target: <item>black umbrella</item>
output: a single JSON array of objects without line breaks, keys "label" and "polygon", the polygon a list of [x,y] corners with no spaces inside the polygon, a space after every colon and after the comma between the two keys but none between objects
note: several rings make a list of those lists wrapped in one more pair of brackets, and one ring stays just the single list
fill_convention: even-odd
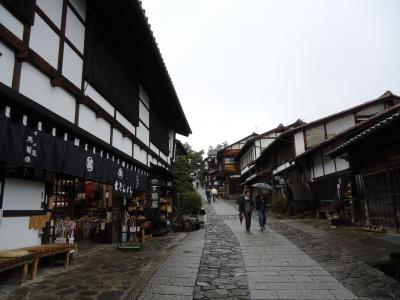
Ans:
[{"label": "black umbrella", "polygon": [[262,182],[260,183],[256,183],[252,185],[252,187],[262,189],[269,190],[273,190],[274,188],[270,185],[266,183],[262,183]]}]

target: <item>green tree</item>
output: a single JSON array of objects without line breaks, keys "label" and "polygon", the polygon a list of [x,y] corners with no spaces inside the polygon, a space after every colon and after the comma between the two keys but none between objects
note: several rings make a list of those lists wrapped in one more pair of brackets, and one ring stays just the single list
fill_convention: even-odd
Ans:
[{"label": "green tree", "polygon": [[187,156],[179,156],[177,158],[173,164],[174,182],[173,181],[174,188],[176,193],[184,193],[193,191],[193,186],[192,186],[190,173],[191,173],[190,169],[190,165]]}]

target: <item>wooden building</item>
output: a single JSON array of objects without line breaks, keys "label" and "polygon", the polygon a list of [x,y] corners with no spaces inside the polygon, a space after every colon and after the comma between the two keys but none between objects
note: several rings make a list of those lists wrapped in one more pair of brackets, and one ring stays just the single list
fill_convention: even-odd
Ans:
[{"label": "wooden building", "polygon": [[219,175],[219,165],[217,156],[218,152],[218,150],[209,150],[207,154],[207,156],[204,160],[205,176],[205,181],[204,183],[206,187],[209,187],[214,186],[218,187],[220,186]]},{"label": "wooden building", "polygon": [[348,132],[342,142],[337,144],[328,154],[333,159],[340,157],[344,158],[349,162],[352,174],[347,191],[346,198],[354,204],[355,218],[361,224],[367,223],[392,228],[399,234],[400,222],[400,110],[400,105],[395,106],[367,121],[362,126],[358,126]]},{"label": "wooden building", "polygon": [[[73,204],[79,199],[84,199],[85,189],[91,195],[101,194],[103,208],[101,218],[111,219],[112,241],[117,241],[120,224],[119,216],[126,199],[136,197],[144,203],[150,189],[149,182],[153,173],[160,174],[160,168],[169,172],[174,156],[175,134],[189,135],[191,131],[142,7],[138,0],[113,2],[102,0],[0,0],[0,135],[0,180],[1,184],[0,205],[1,217],[0,236],[0,249],[14,248],[39,244],[43,241],[51,241],[52,229],[42,227],[30,229],[31,216],[47,216],[46,226],[54,226],[55,218],[68,217],[73,219],[81,208]],[[109,199],[111,194],[117,199]],[[91,214],[95,215],[94,206]],[[79,191],[73,191],[79,186]],[[42,233],[48,229],[48,234]]]},{"label": "wooden building", "polygon": [[218,161],[219,165],[219,177],[222,184],[224,192],[224,196],[229,199],[237,198],[241,192],[240,181],[240,173],[239,162],[235,159],[239,153],[241,149],[247,142],[249,140],[257,136],[257,133],[253,133],[248,136],[218,151],[217,156]]},{"label": "wooden building", "polygon": [[256,178],[257,174],[255,166],[254,161],[259,158],[263,150],[269,146],[276,138],[284,132],[302,125],[305,123],[299,119],[295,122],[287,126],[283,126],[281,123],[278,127],[263,133],[248,140],[245,145],[241,148],[235,159],[239,162],[241,181],[241,186],[247,186],[254,182]]},{"label": "wooden building", "polygon": [[349,178],[350,171],[348,161],[339,157],[332,159],[326,155],[334,146],[336,142],[340,140],[341,134],[374,116],[383,112],[397,103],[400,99],[389,92],[376,99],[304,125],[284,133],[266,148],[258,159],[254,162],[257,166],[256,171],[258,177],[264,176],[264,179],[278,185],[285,190],[287,197],[291,199],[294,208],[298,210],[303,209],[317,209],[322,201],[333,201],[337,198],[338,184],[345,185]]}]

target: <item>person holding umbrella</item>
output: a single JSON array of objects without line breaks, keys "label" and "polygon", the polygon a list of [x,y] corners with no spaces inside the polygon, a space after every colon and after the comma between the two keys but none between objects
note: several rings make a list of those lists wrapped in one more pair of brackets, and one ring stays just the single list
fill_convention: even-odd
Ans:
[{"label": "person holding umbrella", "polygon": [[265,229],[266,221],[266,200],[264,196],[260,190],[258,190],[257,194],[255,197],[255,206],[258,213],[259,224],[260,226],[260,230],[262,233]]},{"label": "person holding umbrella", "polygon": [[245,194],[240,197],[239,204],[239,211],[243,216],[244,214],[246,228],[246,232],[250,233],[251,222],[252,212],[254,209],[254,203],[251,197],[251,193],[250,190],[245,190],[244,193]]}]

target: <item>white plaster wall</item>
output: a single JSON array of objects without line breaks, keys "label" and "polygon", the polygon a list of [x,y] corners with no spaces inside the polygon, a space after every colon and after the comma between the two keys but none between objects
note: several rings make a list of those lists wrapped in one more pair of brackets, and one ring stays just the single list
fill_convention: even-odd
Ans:
[{"label": "white plaster wall", "polygon": [[358,112],[357,111],[357,115],[362,115],[360,116],[368,115],[372,115],[382,111],[385,109],[384,104],[378,104],[373,106],[362,110]]},{"label": "white plaster wall", "polygon": [[21,73],[20,92],[26,96],[69,121],[74,123],[75,117],[75,108],[76,102],[74,97],[61,88],[51,86],[49,78],[34,67],[28,63],[23,63]]},{"label": "white plaster wall", "polygon": [[64,50],[63,65],[62,72],[65,77],[71,81],[74,85],[80,89],[81,89],[82,73],[83,65],[83,61],[72,49],[69,45],[65,43],[64,46]]},{"label": "white plaster wall", "polygon": [[145,145],[149,145],[149,130],[140,122],[139,121],[139,125],[136,129],[136,135]]},{"label": "white plaster wall", "polygon": [[113,141],[112,145],[116,148],[132,157],[132,150],[133,144],[131,140],[129,138],[123,137],[122,133],[118,130],[117,129],[113,129]]},{"label": "white plaster wall", "polygon": [[326,154],[330,149],[324,149],[323,154],[324,167],[325,175],[331,174],[336,172],[335,165],[335,161],[333,160],[328,156]]},{"label": "white plaster wall", "polygon": [[14,66],[15,59],[14,52],[4,44],[0,41],[0,51],[2,54],[0,57],[0,82],[10,87],[12,86],[12,82]]},{"label": "white plaster wall", "polygon": [[268,147],[274,140],[275,139],[262,139],[260,141],[261,143],[261,147],[264,148]]},{"label": "white plaster wall", "polygon": [[72,10],[68,7],[67,9],[66,30],[66,36],[79,51],[83,54],[84,50],[84,49],[85,27]]},{"label": "white plaster wall", "polygon": [[337,171],[339,172],[340,171],[345,170],[349,168],[349,164],[348,161],[345,160],[340,158],[335,158]]},{"label": "white plaster wall", "polygon": [[157,148],[159,147],[157,147],[152,143],[150,141],[150,149],[154,151],[155,153],[159,154],[160,150]]},{"label": "white plaster wall", "polygon": [[144,104],[140,101],[139,102],[139,117],[142,121],[147,127],[151,127],[149,125],[149,111]]},{"label": "white plaster wall", "polygon": [[147,164],[147,152],[139,147],[137,144],[134,144],[134,158],[144,164]]},{"label": "white plaster wall", "polygon": [[174,154],[174,148],[173,150],[175,139],[175,135],[174,130],[170,129],[172,130],[169,130],[169,149],[170,153],[169,154],[169,158],[172,158]]},{"label": "white plaster wall", "polygon": [[353,114],[349,114],[338,119],[334,120],[331,121],[326,124],[326,128],[328,137],[334,136],[335,135],[355,125],[355,119]]},{"label": "white plaster wall", "polygon": [[127,129],[133,134],[135,135],[136,133],[136,127],[130,122],[121,114],[117,111],[116,114],[116,120],[118,121]]},{"label": "white plaster wall", "polygon": [[162,152],[160,152],[160,157],[165,161],[167,161],[167,156]]},{"label": "white plaster wall", "polygon": [[296,156],[297,156],[305,152],[304,136],[303,132],[299,132],[294,135],[295,146],[295,150]]},{"label": "white plaster wall", "polygon": [[99,93],[89,84],[86,82],[85,81],[85,85],[86,87],[84,93],[94,101],[112,116],[114,116],[114,107]]},{"label": "white plaster wall", "polygon": [[[61,25],[63,0],[36,0],[37,5],[50,19],[58,28],[61,28]],[[35,18],[35,26],[36,24],[36,16]]]},{"label": "white plaster wall", "polygon": [[11,178],[6,178],[4,187],[3,208],[5,210],[41,210],[41,203],[43,200],[45,189],[45,183],[41,182],[37,182],[17,179]]},{"label": "white plaster wall", "polygon": [[4,6],[0,4],[0,24],[1,24],[5,27],[17,37],[22,41],[23,37],[24,25],[7,10]]},{"label": "white plaster wall", "polygon": [[31,246],[39,245],[41,244],[41,240],[38,234],[38,231],[33,229],[29,229],[29,217],[8,217],[2,219],[2,223],[0,227],[0,250],[12,249]]},{"label": "white plaster wall", "polygon": [[318,151],[317,153],[313,155],[313,160],[314,174],[314,178],[320,177],[324,175],[322,163],[320,154]]},{"label": "white plaster wall", "polygon": [[35,22],[31,29],[30,42],[30,47],[38,54],[43,58],[51,65],[55,68],[57,68],[58,61],[59,45],[59,38],[57,34],[48,26],[40,16],[36,14],[35,17]]},{"label": "white plaster wall", "polygon": [[96,118],[96,113],[86,106],[81,104],[79,108],[79,119],[78,126],[85,130],[104,141],[110,144],[110,137],[111,127],[109,123],[105,120],[101,118]]},{"label": "white plaster wall", "polygon": [[77,10],[78,14],[82,17],[83,20],[86,20],[86,1],[84,0],[69,0],[69,1],[73,7]]},{"label": "white plaster wall", "polygon": [[[45,183],[29,181],[11,178],[6,178],[4,187],[3,210],[41,210],[41,203],[43,200],[45,189]],[[17,248],[27,246],[33,246],[41,243],[37,230],[29,229],[29,217],[8,217],[3,219],[0,228],[0,250]]]},{"label": "white plaster wall", "polygon": [[147,107],[149,110],[150,106],[150,102],[149,97],[143,88],[140,85],[139,90],[139,96],[140,98],[144,103]]}]

